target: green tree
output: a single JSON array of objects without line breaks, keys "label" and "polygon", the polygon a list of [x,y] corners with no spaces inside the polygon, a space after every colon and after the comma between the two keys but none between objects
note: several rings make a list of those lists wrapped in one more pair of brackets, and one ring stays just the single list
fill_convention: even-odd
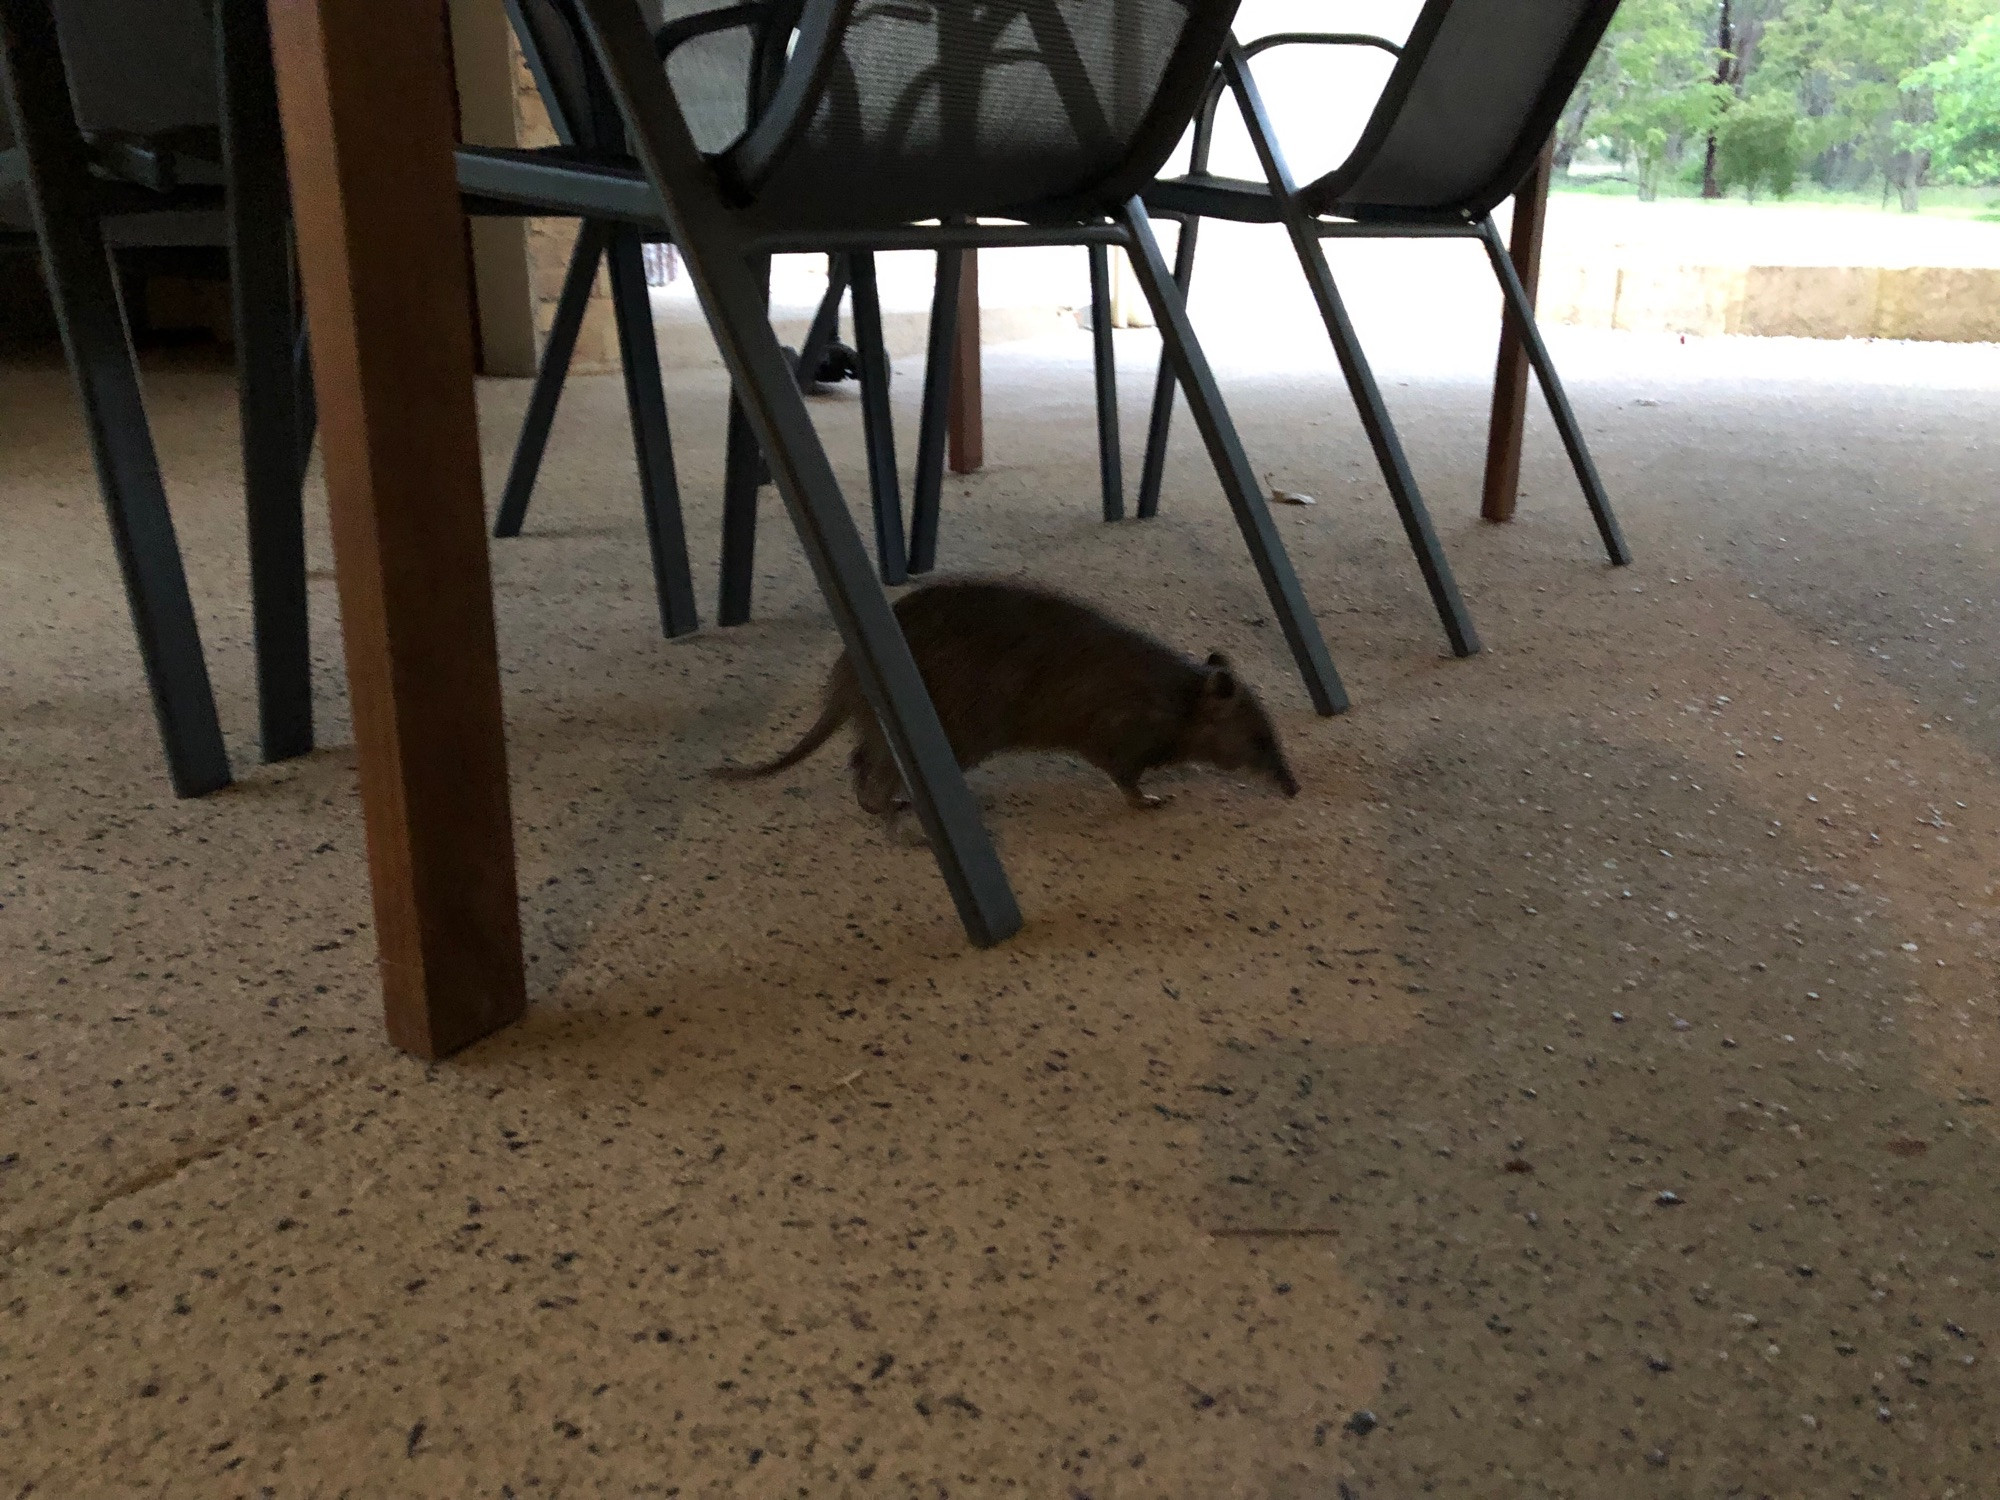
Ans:
[{"label": "green tree", "polygon": [[1664,176],[1697,149],[1704,196],[1717,196],[1730,186],[1773,191],[1807,168],[1828,187],[1881,181],[1885,205],[1893,192],[1908,212],[1918,208],[1920,187],[1932,173],[1960,180],[2000,180],[2000,4],[2000,0],[1625,0],[1558,127],[1558,160],[1565,165],[1586,140],[1605,141],[1628,165],[1644,197],[1655,196]]},{"label": "green tree", "polygon": [[1950,181],[1978,184],[2000,183],[2000,17],[1989,16],[1973,28],[1965,44],[1951,55],[1914,72],[1903,80],[1904,91],[1927,90],[1933,103],[1934,119],[1913,133],[1912,145],[1931,154],[1933,174]]},{"label": "green tree", "polygon": [[1711,199],[1721,197],[1727,185],[1719,172],[1720,128],[1726,112],[1742,97],[1758,61],[1760,44],[1765,30],[1782,11],[1786,0],[1716,0],[1712,24],[1715,85],[1719,101],[1716,114],[1706,137],[1701,196]]},{"label": "green tree", "polygon": [[1714,130],[1715,150],[1711,158],[1714,179],[1721,193],[1740,186],[1752,201],[1761,187],[1782,198],[1790,193],[1801,167],[1802,123],[1795,98],[1789,92],[1769,90],[1729,106]]},{"label": "green tree", "polygon": [[1588,135],[1606,139],[1630,166],[1643,200],[1655,197],[1666,170],[1677,163],[1689,142],[1703,138],[1720,109],[1720,95],[1711,78],[1712,60],[1705,40],[1711,0],[1627,0],[1571,103],[1558,137],[1568,136],[1572,149]]},{"label": "green tree", "polygon": [[1920,80],[1924,70],[1955,52],[1978,21],[2000,9],[1994,0],[1792,0],[1763,36],[1759,74],[1765,86],[1788,86],[1812,113],[1822,151],[1850,156],[1870,175],[1881,174],[1885,197],[1894,190],[1905,212],[1916,212],[1933,153],[1924,139],[1936,119],[1932,84]]}]

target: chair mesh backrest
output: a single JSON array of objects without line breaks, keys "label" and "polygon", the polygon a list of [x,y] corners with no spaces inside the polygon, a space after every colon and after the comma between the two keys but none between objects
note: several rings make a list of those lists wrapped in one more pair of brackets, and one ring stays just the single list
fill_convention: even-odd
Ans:
[{"label": "chair mesh backrest", "polygon": [[[667,63],[668,74],[696,144],[703,152],[719,153],[741,136],[748,122],[755,29],[736,27],[692,39],[674,50]],[[726,0],[646,0],[651,25],[661,24],[722,7]]]},{"label": "chair mesh backrest", "polygon": [[55,0],[53,7],[79,125],[86,131],[113,130],[147,137],[218,125],[220,117],[212,7],[208,0]]},{"label": "chair mesh backrest", "polygon": [[[553,122],[566,143],[597,151],[623,151],[623,134],[615,105],[585,41],[581,24],[569,0],[509,0],[510,16]],[[674,51],[667,68],[698,147],[709,152],[721,151],[742,134],[747,121],[753,31],[741,27],[693,39]],[[642,0],[648,27],[723,7],[729,0]]]},{"label": "chair mesh backrest", "polygon": [[1307,206],[1322,212],[1361,206],[1483,213],[1511,194],[1549,132],[1615,10],[1618,0],[1430,0],[1415,24],[1373,115],[1348,161],[1301,192]]},{"label": "chair mesh backrest", "polygon": [[1052,200],[1129,193],[1156,171],[1176,142],[1226,35],[1234,0],[859,0],[808,127],[776,154],[761,178],[744,171],[736,186],[789,225],[862,226],[952,215],[995,214]]}]

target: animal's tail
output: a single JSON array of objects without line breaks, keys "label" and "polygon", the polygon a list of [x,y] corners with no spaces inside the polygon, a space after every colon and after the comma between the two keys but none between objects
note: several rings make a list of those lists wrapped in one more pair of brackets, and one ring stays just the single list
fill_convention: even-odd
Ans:
[{"label": "animal's tail", "polygon": [[765,778],[790,768],[812,755],[837,731],[850,715],[849,698],[836,684],[828,691],[820,716],[795,745],[770,761],[752,766],[725,765],[712,768],[710,774],[717,779],[732,781],[746,781]]}]

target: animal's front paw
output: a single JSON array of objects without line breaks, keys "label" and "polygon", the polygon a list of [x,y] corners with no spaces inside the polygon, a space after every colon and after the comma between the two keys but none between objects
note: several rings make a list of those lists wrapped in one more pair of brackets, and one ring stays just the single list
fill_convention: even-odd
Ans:
[{"label": "animal's front paw", "polygon": [[929,847],[929,837],[920,820],[905,807],[899,809],[887,822],[887,828],[892,840],[908,848],[920,849]]}]

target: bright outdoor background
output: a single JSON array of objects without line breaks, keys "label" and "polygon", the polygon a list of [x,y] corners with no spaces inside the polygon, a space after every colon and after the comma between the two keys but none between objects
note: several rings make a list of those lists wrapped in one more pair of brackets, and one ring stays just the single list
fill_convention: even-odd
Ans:
[{"label": "bright outdoor background", "polygon": [[[2000,0],[1626,0],[1561,121],[1545,258],[1545,314],[1552,323],[1606,324],[1606,306],[1576,308],[1572,292],[1585,274],[1626,277],[1619,317],[1660,268],[1840,267],[2000,269]],[[1337,243],[1327,251],[1364,335],[1385,359],[1464,359],[1468,370],[1489,358],[1498,295],[1476,249],[1466,245]],[[1319,359],[1305,331],[1316,318],[1282,232],[1218,224],[1206,226],[1192,303],[1205,340],[1215,347],[1259,345],[1271,360]],[[1339,164],[1353,145],[1393,64],[1384,52],[1281,47],[1258,57],[1255,70],[1295,176],[1304,181]],[[982,255],[982,294],[994,317],[1080,306],[1088,297],[1081,251],[1035,250]],[[1281,30],[1354,31],[1404,38],[1422,0],[1245,0],[1235,29],[1245,39]],[[884,304],[909,326],[891,334],[904,354],[917,350],[930,287],[929,255],[884,257]],[[819,258],[791,257],[776,270],[776,301],[803,318],[824,284]],[[1222,110],[1212,169],[1255,179],[1261,173],[1233,109]],[[1635,326],[1706,331],[1692,308],[1668,305]],[[1975,279],[1950,287],[1949,296],[2000,301],[2000,287]],[[1665,305],[1705,295],[1698,287],[1648,293]]]}]

